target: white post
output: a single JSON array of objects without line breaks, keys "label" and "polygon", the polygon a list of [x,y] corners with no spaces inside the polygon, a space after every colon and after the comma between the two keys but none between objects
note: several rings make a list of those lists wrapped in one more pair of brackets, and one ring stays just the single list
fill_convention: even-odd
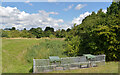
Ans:
[{"label": "white post", "polygon": [[105,64],[106,55],[104,53],[104,66]]},{"label": "white post", "polygon": [[35,59],[33,59],[33,73],[35,73]]}]

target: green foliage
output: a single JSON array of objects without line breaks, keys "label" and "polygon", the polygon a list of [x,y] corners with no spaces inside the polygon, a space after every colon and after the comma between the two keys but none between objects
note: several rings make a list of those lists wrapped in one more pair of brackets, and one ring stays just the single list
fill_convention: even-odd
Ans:
[{"label": "green foliage", "polygon": [[45,37],[56,38],[54,37],[60,38],[64,38],[66,36],[67,32],[71,31],[69,30],[71,29],[69,29],[65,31],[64,29],[60,30],[54,31],[54,28],[50,27],[46,27],[46,28],[43,32],[42,28],[38,27],[39,28],[31,28],[30,30],[26,30],[26,28],[25,28],[22,30],[16,30],[16,28],[14,27],[10,28],[6,28],[3,30],[1,31],[3,32],[1,36],[3,37],[10,38],[16,38],[20,37],[25,38],[38,38]]},{"label": "green foliage", "polygon": [[2,34],[1,37],[7,37],[8,39],[8,33],[6,31],[2,30],[1,29]]},{"label": "green foliage", "polygon": [[44,37],[49,37],[52,33],[49,29],[48,31],[44,31]]},{"label": "green foliage", "polygon": [[2,36],[0,37],[12,38],[16,38],[20,37],[27,38],[35,38],[35,36],[27,31],[28,30],[21,30],[23,31],[15,30],[2,30]]},{"label": "green foliage", "polygon": [[66,36],[66,31],[64,29],[60,30],[61,29],[57,30],[55,34],[57,38],[62,38]]},{"label": "green foliage", "polygon": [[20,31],[16,30],[13,30],[9,31],[5,31],[8,33],[8,37],[15,38],[20,37]]},{"label": "green foliage", "polygon": [[120,31],[120,26],[116,25],[114,26],[109,27],[107,26],[99,26],[98,28],[93,31],[97,32],[93,35],[96,35],[96,38],[100,39],[98,40],[92,40],[96,43],[97,47],[98,50],[100,50],[95,53],[97,53],[102,51],[106,54],[107,58],[107,60],[120,60],[118,59],[120,56],[120,50],[119,52],[120,48],[120,38],[119,40],[120,37],[118,36]]},{"label": "green foliage", "polygon": [[65,31],[68,32],[72,29],[69,28]]},{"label": "green foliage", "polygon": [[28,31],[31,33],[37,37],[35,38],[41,38],[43,33],[42,28],[38,27],[39,28],[32,28]]},{"label": "green foliage", "polygon": [[44,31],[47,31],[54,32],[54,28],[50,27],[46,27]]},{"label": "green foliage", "polygon": [[20,33],[20,37],[27,38],[34,38],[35,36],[27,31],[28,30],[22,30]]},{"label": "green foliage", "polygon": [[52,39],[56,38],[56,36],[52,34],[48,37],[50,37]]},{"label": "green foliage", "polygon": [[120,10],[119,5],[120,7],[120,2],[113,2],[109,8],[107,8],[107,13],[103,13],[101,8],[97,13],[97,14],[94,12],[92,12],[92,14],[88,16],[83,20],[81,24],[76,26],[75,24],[74,26],[71,30],[66,37],[66,41],[68,41],[67,48],[66,46],[65,53],[69,56],[76,56],[81,55],[86,53],[95,54],[106,54],[106,59],[107,61],[112,60],[120,60],[120,37],[119,36],[120,32]]},{"label": "green foliage", "polygon": [[34,57],[35,60],[36,58],[40,59],[44,59],[49,57],[50,56],[58,56],[62,57],[66,55],[64,53],[63,55],[64,44],[65,42],[61,40],[51,40],[45,39],[44,41],[44,38],[41,42],[41,43],[38,44],[31,47],[27,49],[27,52],[25,58],[28,62],[32,63]]},{"label": "green foliage", "polygon": [[15,26],[14,28],[13,26],[11,30],[16,30]]},{"label": "green foliage", "polygon": [[[65,41],[62,39],[51,39],[49,40],[45,39],[47,40],[43,39],[34,39],[36,38],[32,39],[34,38],[28,39],[8,39],[4,38],[6,39],[2,39],[2,56],[3,54],[2,59],[2,73],[28,73],[30,72],[31,74],[32,70],[33,60],[32,58],[47,58],[49,54],[50,55],[56,55],[62,57],[67,56],[61,53],[63,53],[64,45]],[[37,57],[34,57],[35,56]]]}]

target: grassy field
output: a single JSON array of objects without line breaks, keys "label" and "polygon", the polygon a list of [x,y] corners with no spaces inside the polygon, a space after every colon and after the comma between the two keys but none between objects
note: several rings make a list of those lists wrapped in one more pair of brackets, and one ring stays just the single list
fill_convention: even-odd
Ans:
[{"label": "grassy field", "polygon": [[53,39],[55,40],[51,39],[2,39],[2,72],[7,73],[27,73],[31,70],[29,69],[32,69],[32,61],[34,57],[37,58],[48,58],[49,55],[57,55],[59,53],[60,56],[63,57],[62,53],[63,47],[64,42],[63,39]]},{"label": "grassy field", "polygon": [[9,73],[13,73],[11,72],[15,73],[24,72],[22,73],[27,72],[29,72],[30,67],[31,69],[31,64],[27,64],[24,58],[24,56],[27,50],[27,48],[40,42],[38,41],[40,40],[32,39],[2,39],[2,68],[3,68],[2,72]]},{"label": "grassy field", "polygon": [[[34,58],[48,58],[48,56],[53,55],[57,55],[61,57],[66,57],[63,53],[64,48],[65,46],[64,47],[65,42],[64,39],[2,39],[2,72],[5,73],[29,73],[29,72],[32,68],[32,63],[33,65],[32,60]],[[73,70],[59,71],[55,71],[51,73],[117,73],[118,71],[118,63],[114,62],[111,62],[107,63],[105,64],[107,65],[98,67],[90,68],[81,69]]]}]

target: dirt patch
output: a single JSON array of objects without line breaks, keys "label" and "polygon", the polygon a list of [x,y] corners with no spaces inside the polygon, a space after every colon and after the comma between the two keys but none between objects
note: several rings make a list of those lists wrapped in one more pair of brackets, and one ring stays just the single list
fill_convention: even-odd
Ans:
[{"label": "dirt patch", "polygon": [[66,38],[52,38],[52,39],[48,37],[36,38],[24,38],[18,37],[20,38],[1,38],[4,39],[37,39],[35,40],[43,39],[56,40],[64,40]]}]

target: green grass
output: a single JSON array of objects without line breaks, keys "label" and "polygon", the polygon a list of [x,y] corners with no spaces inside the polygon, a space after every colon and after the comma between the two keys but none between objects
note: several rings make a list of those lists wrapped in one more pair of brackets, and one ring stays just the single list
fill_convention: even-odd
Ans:
[{"label": "green grass", "polygon": [[7,73],[20,73],[18,72],[22,73],[29,72],[30,67],[31,69],[31,64],[27,64],[24,58],[24,56],[27,50],[27,48],[38,43],[39,41],[40,40],[32,39],[2,39],[2,72]]},{"label": "green grass", "polygon": [[[33,58],[48,58],[49,55],[60,55],[62,57],[65,55],[62,55],[63,46],[64,42],[63,39],[53,39],[55,40],[51,39],[2,39],[2,72],[5,73],[27,73],[31,70],[29,69],[32,69],[32,62]],[[28,60],[32,61],[30,62],[26,61]],[[35,52],[37,53],[35,56]]]},{"label": "green grass", "polygon": [[[2,72],[5,73],[29,73],[29,72],[32,68],[32,63],[33,65],[32,60],[34,58],[48,58],[48,56],[52,55],[56,55],[62,57],[66,57],[63,53],[62,55],[65,46],[64,45],[65,41],[64,43],[63,39],[2,39]],[[117,73],[118,71],[118,62],[107,62],[105,66],[101,66],[92,68],[88,68],[73,70],[58,71],[50,72],[53,73]]]},{"label": "green grass", "polygon": [[106,64],[101,66],[89,68],[78,69],[74,70],[70,70],[60,71],[54,71],[49,73],[118,73],[118,62],[107,62]]},{"label": "green grass", "polygon": [[65,45],[64,46],[65,42],[66,41],[60,40],[52,40],[44,39],[43,41],[42,39],[40,43],[29,48],[28,49],[25,57],[27,61],[31,63],[32,62],[34,62],[32,60],[33,58],[38,59],[48,59],[50,55],[51,56],[54,56],[65,57],[65,53],[64,55],[63,52]]}]

